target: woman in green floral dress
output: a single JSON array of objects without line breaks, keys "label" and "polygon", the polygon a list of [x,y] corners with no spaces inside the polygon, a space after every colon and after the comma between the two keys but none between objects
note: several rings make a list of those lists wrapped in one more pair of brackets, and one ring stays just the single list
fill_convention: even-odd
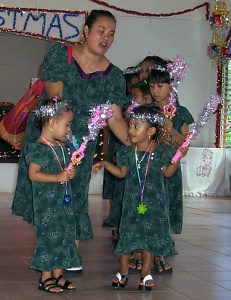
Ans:
[{"label": "woman in green floral dress", "polygon": [[[72,130],[73,134],[77,139],[79,144],[81,144],[83,136],[88,136],[88,131],[87,122],[89,118],[89,110],[97,106],[108,102],[112,104],[113,115],[108,121],[108,125],[121,141],[126,144],[127,132],[127,125],[122,116],[121,107],[127,102],[126,91],[126,85],[122,71],[111,63],[104,55],[111,45],[114,39],[116,24],[114,17],[110,12],[101,10],[93,10],[89,15],[85,23],[84,30],[84,40],[81,44],[69,47],[59,44],[52,47],[43,62],[42,69],[42,79],[45,85],[46,97],[51,98],[57,95],[59,99],[67,99],[68,103],[71,104],[74,110],[74,116]],[[76,220],[76,240],[92,239],[92,231],[91,224],[88,213],[88,194],[91,170],[96,145],[96,141],[88,143],[84,158],[78,169],[78,176],[72,181],[73,203],[73,208]],[[19,162],[18,177],[17,184],[12,209],[14,214],[21,216],[30,223],[33,223],[33,217],[31,183],[28,179],[27,173],[28,169],[25,163],[25,149],[27,145],[36,141],[39,135],[39,131],[35,128],[33,115],[31,114],[28,120]]]}]

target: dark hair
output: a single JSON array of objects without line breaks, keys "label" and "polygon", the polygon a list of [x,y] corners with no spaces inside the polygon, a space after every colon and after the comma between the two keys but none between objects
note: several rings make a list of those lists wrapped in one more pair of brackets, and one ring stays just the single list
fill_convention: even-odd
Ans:
[{"label": "dark hair", "polygon": [[[172,61],[165,61],[165,63],[161,65],[158,66],[163,67],[163,70],[160,68],[161,69],[155,68],[156,67],[150,69],[149,75],[147,79],[148,85],[148,87],[150,83],[164,83],[171,84],[171,83],[173,80],[173,78],[171,78],[169,73],[167,70],[167,64],[171,62]],[[174,93],[174,95],[176,102],[177,105],[180,105],[177,93]],[[166,69],[165,71],[164,69],[165,67]]]},{"label": "dark hair", "polygon": [[35,116],[35,125],[41,130],[44,125],[52,118],[54,118],[59,119],[61,115],[65,112],[73,111],[72,106],[67,103],[66,101],[62,100],[57,100],[55,97],[51,99],[46,99],[38,102],[38,103],[33,111],[33,112]]},{"label": "dark hair", "polygon": [[[128,97],[129,93],[129,89],[131,86],[131,80],[132,82],[133,78],[137,78],[139,81],[139,77],[138,73],[128,73],[124,74],[124,75],[126,83],[126,93]],[[133,69],[136,67],[128,67],[130,68],[126,68],[129,69]]]},{"label": "dark hair", "polygon": [[110,12],[106,10],[92,10],[86,19],[85,24],[86,27],[87,25],[90,30],[94,24],[99,18],[104,17],[111,19],[116,23],[116,20],[113,14]]},{"label": "dark hair", "polygon": [[[163,122],[163,117],[162,113],[159,108],[155,107],[155,105],[151,104],[147,104],[143,106],[136,107],[131,114],[131,119],[139,119],[139,115],[141,116],[140,119],[145,119],[145,116],[153,116],[153,118],[151,117],[147,117],[147,121],[145,120],[150,126],[151,127],[155,127],[156,131],[152,138],[156,143],[170,146],[176,149],[178,148],[178,144],[176,140],[172,136],[171,134]],[[144,116],[144,118],[141,117]],[[157,118],[154,117],[157,116]]]},{"label": "dark hair", "polygon": [[[138,73],[128,73],[124,74],[124,75],[126,83],[127,84],[129,84],[133,79],[134,78],[139,78],[139,77]],[[136,67],[130,67],[126,69],[132,69]]]},{"label": "dark hair", "polygon": [[164,68],[162,69],[155,68],[155,67],[150,70],[148,78],[148,86],[151,83],[166,83],[170,84],[172,80],[168,71],[163,69],[165,68],[167,68],[167,61],[165,61],[165,64],[163,64],[160,66]]},{"label": "dark hair", "polygon": [[161,65],[165,63],[165,60],[158,56],[146,56],[140,63],[140,65],[145,62],[149,62],[153,65]]},{"label": "dark hair", "polygon": [[[161,125],[161,115],[153,104],[146,104],[146,105],[135,107],[132,112],[130,118],[139,120],[139,117],[137,116],[141,116],[140,120],[148,123],[150,127],[155,127],[156,129],[156,131],[152,138],[155,142],[158,138],[159,134],[159,128]],[[145,121],[145,116],[147,116],[147,118]],[[155,117],[156,115],[156,119]]]},{"label": "dark hair", "polygon": [[148,85],[142,85],[139,87],[141,92],[143,96],[150,95],[150,90]]}]

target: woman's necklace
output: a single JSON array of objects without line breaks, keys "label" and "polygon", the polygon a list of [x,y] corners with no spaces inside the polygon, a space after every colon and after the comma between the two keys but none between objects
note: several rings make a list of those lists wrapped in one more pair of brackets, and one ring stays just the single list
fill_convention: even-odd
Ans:
[{"label": "woman's necklace", "polygon": [[[137,206],[137,210],[138,214],[145,214],[147,210],[147,207],[145,203],[144,205],[144,193],[145,185],[149,168],[150,160],[152,155],[152,151],[149,152],[148,160],[146,166],[143,183],[143,185],[141,181],[140,174],[138,165],[137,152],[137,147],[136,145],[135,152],[135,156],[136,166],[137,174],[139,182],[139,183],[141,190],[141,203]],[[145,153],[146,154],[147,152],[150,148],[153,143],[152,141]],[[144,154],[140,162],[144,159],[145,155]]]},{"label": "woman's necklace", "polygon": [[138,169],[140,169],[140,165],[143,160],[144,159],[152,144],[152,141],[144,154],[140,160],[138,160],[137,149],[137,145],[136,148],[135,153],[135,157],[137,164]]},{"label": "woman's necklace", "polygon": [[[64,168],[63,168],[56,152],[52,143],[47,141],[42,135],[40,135],[41,139],[50,147],[53,152],[58,163],[60,167],[61,171],[64,171]],[[72,202],[72,198],[71,197],[68,193],[68,183],[66,180],[65,185],[65,194],[63,198],[63,204],[68,205]],[[56,140],[57,144],[61,147],[62,157],[63,155],[64,166],[66,166],[66,160],[63,148],[61,144],[57,141]]]},{"label": "woman's necklace", "polygon": [[97,68],[98,67],[102,57],[100,57],[99,61],[95,64],[94,68],[90,68],[87,62],[87,60],[83,54],[82,52],[82,58],[85,63],[86,66],[90,73],[92,74]]}]

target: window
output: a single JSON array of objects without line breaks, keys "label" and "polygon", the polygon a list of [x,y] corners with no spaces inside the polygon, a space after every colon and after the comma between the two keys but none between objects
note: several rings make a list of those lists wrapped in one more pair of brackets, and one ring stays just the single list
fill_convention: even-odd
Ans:
[{"label": "window", "polygon": [[224,148],[231,148],[231,58],[228,58],[222,65],[222,83],[221,88],[222,86],[221,95],[223,100],[220,117],[220,140],[219,147]]}]

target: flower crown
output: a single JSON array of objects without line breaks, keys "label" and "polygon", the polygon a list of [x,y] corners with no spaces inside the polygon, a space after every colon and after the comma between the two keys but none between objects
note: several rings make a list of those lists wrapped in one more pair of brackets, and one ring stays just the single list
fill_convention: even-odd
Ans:
[{"label": "flower crown", "polygon": [[131,118],[131,119],[143,122],[147,122],[148,121],[153,124],[156,123],[160,124],[158,125],[163,125],[163,124],[165,120],[164,116],[157,113],[152,113],[154,114],[148,113],[136,113],[132,112],[127,115]]},{"label": "flower crown", "polygon": [[67,104],[67,102],[62,100],[59,101],[57,96],[56,96],[51,99],[50,100],[54,101],[49,103],[51,104],[42,105],[38,108],[35,108],[33,111],[33,112],[37,118],[41,118],[46,116],[50,116],[51,117],[58,114],[59,109],[66,106]]},{"label": "flower crown", "polygon": [[[171,85],[175,91],[177,93],[176,88],[182,80],[186,75],[186,70],[188,69],[188,65],[184,60],[183,58],[176,56],[173,60],[168,62],[166,66],[160,65],[154,65],[150,67],[149,66],[149,71],[153,69],[158,70],[162,72],[168,72],[172,81]],[[137,68],[131,68],[123,70],[124,75],[125,74],[128,74],[139,73],[141,68],[139,67],[135,67]]]},{"label": "flower crown", "polygon": [[173,60],[174,61],[170,61],[165,65],[167,66],[160,65],[156,65],[149,67],[149,70],[153,70],[151,69],[162,71],[160,72],[165,72],[169,73],[170,77],[172,80],[171,86],[174,87],[178,86],[179,84],[186,75],[186,70],[188,69],[188,65],[184,60],[183,58],[179,57],[176,56]]}]

